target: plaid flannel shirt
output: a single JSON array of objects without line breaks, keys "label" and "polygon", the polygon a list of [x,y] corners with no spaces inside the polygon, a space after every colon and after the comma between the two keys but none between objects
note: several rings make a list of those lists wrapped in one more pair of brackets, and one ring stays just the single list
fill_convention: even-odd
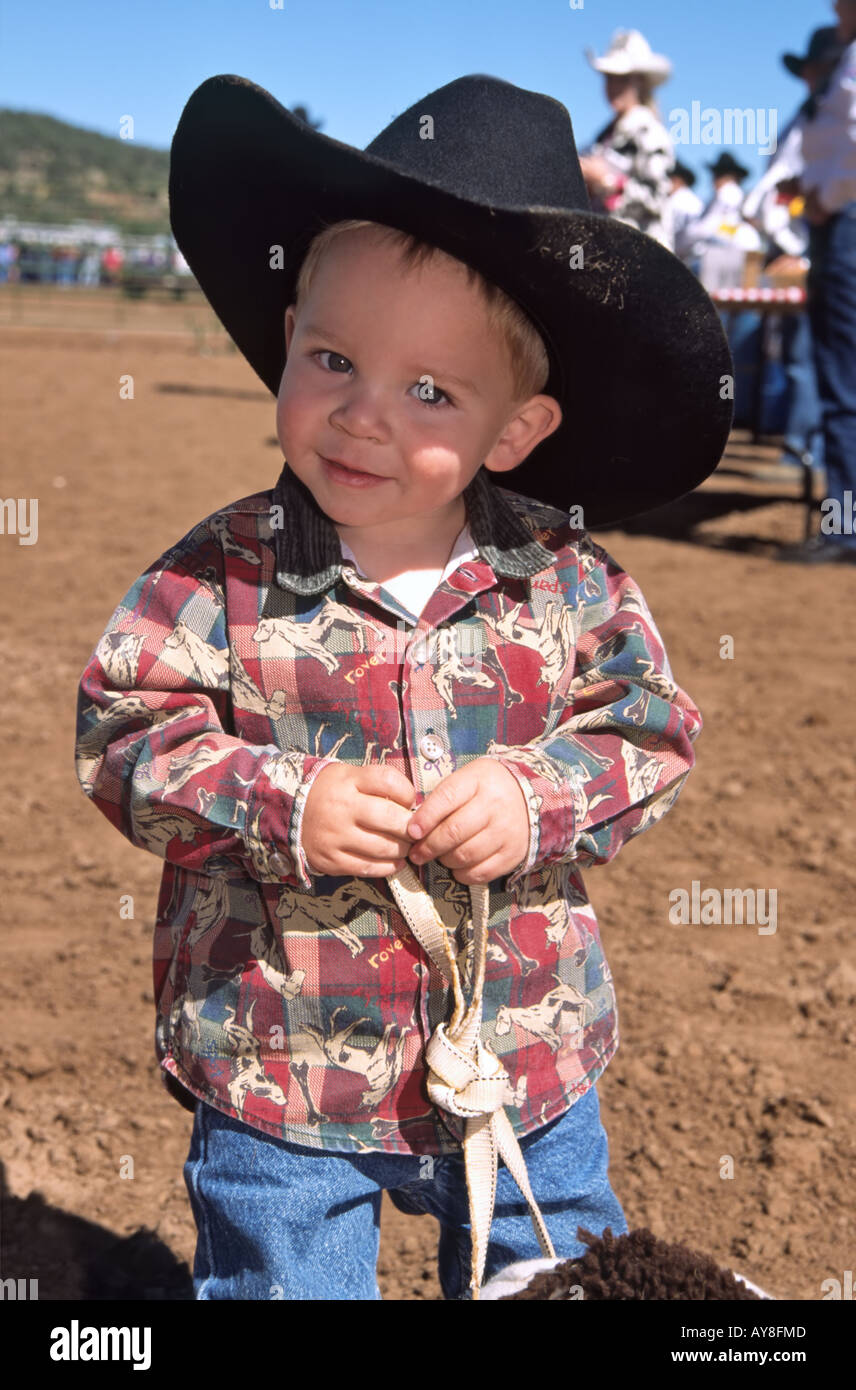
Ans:
[{"label": "plaid flannel shirt", "polygon": [[[693,765],[700,713],[675,682],[658,632],[639,587],[587,533],[570,525],[566,514],[491,483],[482,467],[463,494],[477,554],[442,579],[419,617],[345,561],[336,529],[286,463],[275,487],[230,504],[200,522],[141,575],[118,605],[80,679],[75,767],[82,790],[128,840],[165,860],[154,928],[155,1051],[169,1089],[192,1107],[188,1092],[261,1131],[317,1149],[440,1154],[459,1150],[464,1123],[428,1101],[423,1051],[433,1031],[452,1013],[451,989],[406,927],[386,879],[326,876],[309,870],[300,835],[307,794],[327,763],[387,763],[412,780],[420,803],[443,777],[477,757],[495,757],[515,776],[524,794],[530,822],[528,855],[514,871],[491,881],[482,1037],[503,1061],[515,1093],[506,1110],[518,1138],[558,1117],[597,1081],[619,1044],[614,988],[580,870],[612,859],[623,842],[665,814]],[[461,952],[471,941],[470,891],[435,859],[415,869]]]}]

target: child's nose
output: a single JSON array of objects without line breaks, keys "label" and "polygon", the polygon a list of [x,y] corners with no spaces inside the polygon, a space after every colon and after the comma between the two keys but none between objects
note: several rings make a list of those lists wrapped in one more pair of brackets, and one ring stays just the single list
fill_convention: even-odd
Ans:
[{"label": "child's nose", "polygon": [[355,438],[362,440],[372,439],[381,440],[386,434],[385,411],[379,392],[367,386],[356,386],[348,390],[347,396],[331,413],[330,418],[331,424],[337,425]]}]

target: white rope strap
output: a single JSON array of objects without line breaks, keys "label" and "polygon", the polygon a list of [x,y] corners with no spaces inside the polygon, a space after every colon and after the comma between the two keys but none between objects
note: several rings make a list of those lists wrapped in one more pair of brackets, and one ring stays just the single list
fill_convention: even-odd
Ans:
[{"label": "white rope strap", "polygon": [[487,946],[488,890],[484,885],[470,885],[473,928],[473,996],[466,1011],[458,966],[449,941],[449,932],[409,862],[388,880],[400,910],[415,937],[454,990],[455,1007],[450,1023],[438,1025],[425,1050],[428,1095],[434,1104],[465,1119],[463,1144],[472,1242],[471,1296],[478,1301],[494,1208],[499,1154],[526,1200],[543,1256],[555,1259],[555,1253],[542,1216],[531,1191],[524,1159],[504,1106],[513,1098],[509,1076],[497,1055],[481,1041],[482,1001]]}]

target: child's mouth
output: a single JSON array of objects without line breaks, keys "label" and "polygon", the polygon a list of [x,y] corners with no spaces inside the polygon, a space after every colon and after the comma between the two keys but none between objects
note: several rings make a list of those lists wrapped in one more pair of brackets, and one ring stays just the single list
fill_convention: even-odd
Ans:
[{"label": "child's mouth", "polygon": [[353,487],[369,487],[387,480],[386,478],[351,469],[319,455],[329,477],[334,481]]}]

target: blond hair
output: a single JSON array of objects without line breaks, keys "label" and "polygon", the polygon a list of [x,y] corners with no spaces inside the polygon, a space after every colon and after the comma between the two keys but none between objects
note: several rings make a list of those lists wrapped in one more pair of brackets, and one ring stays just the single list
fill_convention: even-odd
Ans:
[{"label": "blond hair", "polygon": [[472,267],[412,234],[373,221],[350,219],[327,225],[310,242],[299,271],[294,298],[298,311],[307,293],[322,256],[334,240],[343,233],[365,227],[377,228],[382,234],[382,239],[399,250],[404,264],[409,267],[419,266],[438,257],[445,257],[466,268],[469,286],[474,286],[481,297],[492,333],[504,340],[508,352],[514,402],[522,402],[543,391],[549,375],[549,360],[543,340],[531,320],[507,294]]}]

